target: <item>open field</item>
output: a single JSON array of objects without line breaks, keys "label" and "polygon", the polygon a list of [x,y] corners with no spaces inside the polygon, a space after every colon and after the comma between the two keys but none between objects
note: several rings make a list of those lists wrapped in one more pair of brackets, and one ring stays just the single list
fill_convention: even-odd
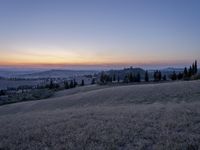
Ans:
[{"label": "open field", "polygon": [[98,86],[84,87],[56,93],[54,97],[45,100],[24,102],[1,106],[0,109],[0,149],[134,149],[200,149],[200,81],[181,81],[179,82],[174,82],[158,84],[154,84],[134,85],[98,88]]}]

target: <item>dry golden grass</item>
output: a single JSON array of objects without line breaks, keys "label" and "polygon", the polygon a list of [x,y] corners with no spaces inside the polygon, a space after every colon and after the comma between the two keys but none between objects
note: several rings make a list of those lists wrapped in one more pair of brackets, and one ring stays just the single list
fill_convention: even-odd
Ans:
[{"label": "dry golden grass", "polygon": [[99,89],[87,90],[79,92],[73,92],[67,96],[62,96],[62,94],[57,94],[60,96],[45,100],[25,102],[7,105],[0,107],[0,148],[3,149],[196,149],[200,148],[200,89],[200,81],[191,81],[187,82],[178,82],[159,84],[138,85],[122,86]]}]

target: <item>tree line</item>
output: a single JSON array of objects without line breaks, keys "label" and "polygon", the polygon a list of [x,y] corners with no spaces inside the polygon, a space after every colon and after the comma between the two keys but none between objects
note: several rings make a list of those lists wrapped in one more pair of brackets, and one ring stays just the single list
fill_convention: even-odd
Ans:
[{"label": "tree line", "polygon": [[[74,88],[78,86],[85,86],[85,82],[84,79],[82,79],[80,84],[79,85],[75,79],[69,81],[68,80],[64,81],[64,89],[69,89]],[[54,83],[52,79],[51,79],[49,83],[49,84],[46,85],[46,88],[53,89],[57,89],[61,88],[60,84],[56,83]],[[94,78],[93,79],[92,77],[91,84],[95,84],[96,82]]]},{"label": "tree line", "polygon": [[193,77],[198,73],[198,69],[197,62],[195,59],[195,63],[194,61],[191,66],[189,68],[185,67],[183,72],[181,73],[182,72],[177,73],[174,71],[171,76],[170,75],[171,80],[183,80],[181,79],[185,80],[189,80]]},{"label": "tree line", "polygon": [[[176,73],[174,70],[167,78],[166,74],[164,74],[159,70],[154,71],[153,74],[151,72],[151,79],[150,77],[150,73],[146,70],[143,76],[143,81],[146,82],[152,81],[154,82],[165,81],[169,79],[173,81],[178,80],[184,80],[199,79],[198,75],[197,77],[198,70],[197,61],[195,60],[190,67],[187,68],[186,66],[183,71],[184,72],[180,72]],[[101,72],[99,79],[100,83],[99,81],[100,84],[115,83],[126,83],[141,82],[141,75],[138,71],[138,73],[134,73],[130,72],[125,74],[123,78],[120,78],[120,76],[115,74],[109,74],[105,72]],[[74,78],[73,80],[65,81],[64,82],[64,89],[69,89],[74,88],[78,86],[83,86],[85,85],[85,81],[82,79],[80,84],[78,85],[77,81]],[[61,82],[60,84],[56,83],[54,83],[53,79],[50,79],[49,84],[36,88],[47,88],[53,90],[58,90],[63,88],[63,85],[61,88]],[[3,95],[5,95],[6,90],[0,90],[0,96]],[[91,83],[91,84],[95,84],[96,82],[96,81],[93,77]]]},{"label": "tree line", "polygon": [[[168,77],[166,74],[161,74],[163,73],[159,70],[154,71],[153,74],[153,81],[155,82],[162,81],[166,81],[168,78],[173,81],[176,80],[190,80],[192,76],[196,75],[198,71],[197,61],[195,60],[194,62],[189,68],[185,67],[183,72],[178,72],[177,74],[174,70]],[[115,82],[131,83],[134,82],[141,82],[141,74],[139,72],[135,74],[131,73],[126,73],[123,79],[120,78],[119,75],[117,77],[115,73],[112,75],[109,74],[105,72],[101,72],[100,79],[100,84],[105,84]],[[148,82],[150,81],[149,72],[145,70],[144,77],[143,81]]]}]

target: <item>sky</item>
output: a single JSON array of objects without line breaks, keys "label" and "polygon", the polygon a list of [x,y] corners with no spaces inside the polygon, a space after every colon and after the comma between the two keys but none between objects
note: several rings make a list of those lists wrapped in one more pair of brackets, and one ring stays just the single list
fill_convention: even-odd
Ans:
[{"label": "sky", "polygon": [[170,66],[181,67],[190,65],[195,59],[200,62],[200,0],[0,0],[0,66],[7,67],[62,67],[69,68],[112,67],[110,68],[131,66],[138,67],[165,67]]}]

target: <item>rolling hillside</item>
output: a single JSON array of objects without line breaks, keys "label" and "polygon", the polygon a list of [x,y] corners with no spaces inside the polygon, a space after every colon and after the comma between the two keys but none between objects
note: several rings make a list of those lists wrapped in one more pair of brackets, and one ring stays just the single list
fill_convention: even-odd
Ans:
[{"label": "rolling hillside", "polygon": [[20,75],[19,77],[26,78],[66,78],[76,76],[90,75],[93,74],[98,73],[98,71],[82,70],[59,70],[54,69],[50,70],[38,72],[33,73],[29,74]]},{"label": "rolling hillside", "polygon": [[135,85],[112,87],[108,87],[98,88],[98,86],[85,87],[81,87],[82,89],[74,91],[63,91],[56,94],[53,98],[37,101],[32,101],[0,106],[0,148],[3,149],[134,149],[195,149],[200,148],[200,108],[200,81],[189,81],[187,82],[178,82],[158,84]]}]

